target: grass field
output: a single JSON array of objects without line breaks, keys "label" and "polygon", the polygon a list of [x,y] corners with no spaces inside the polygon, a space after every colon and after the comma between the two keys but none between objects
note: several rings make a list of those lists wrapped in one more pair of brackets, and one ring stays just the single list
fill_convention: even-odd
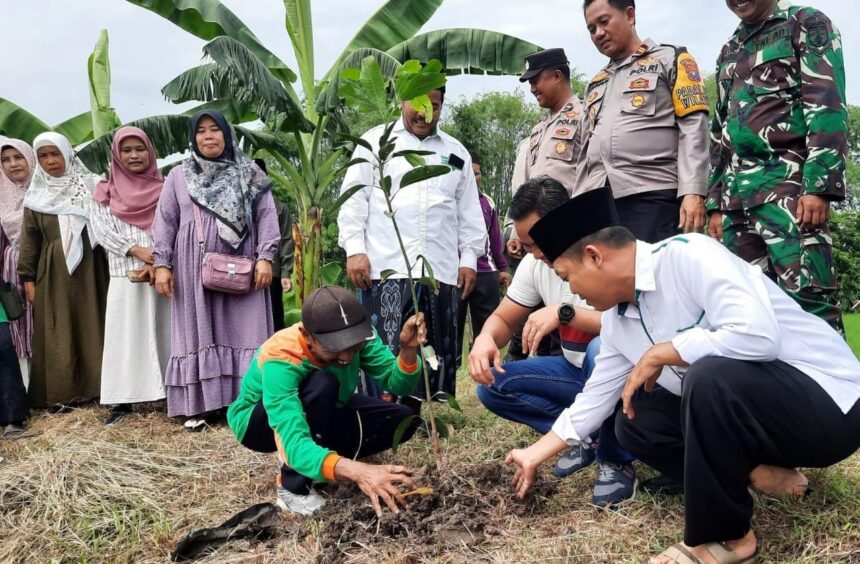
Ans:
[{"label": "grass field", "polygon": [[[102,424],[108,410],[93,406],[58,415],[39,414],[33,419],[28,437],[0,443],[0,551],[0,562],[164,562],[177,541],[190,530],[217,525],[248,505],[273,499],[274,458],[242,449],[225,427],[191,435],[166,417],[161,406],[155,405],[109,429]],[[557,494],[539,501],[530,515],[519,515],[499,507],[488,516],[493,525],[480,545],[427,548],[405,539],[349,548],[345,562],[638,562],[681,539],[683,509],[679,498],[654,498],[642,493],[617,512],[598,511],[589,506],[594,469],[558,482]],[[805,501],[758,498],[754,526],[760,536],[763,562],[860,562],[860,453],[832,468],[808,471],[813,491]],[[493,417],[479,405],[468,378],[461,376],[458,393],[464,413],[448,416],[455,431],[443,447],[453,473],[466,477],[474,464],[500,461],[509,449],[529,444],[538,437],[526,428]],[[274,538],[263,543],[233,541],[202,561],[207,562],[310,562],[323,550],[316,536],[299,532],[317,530],[314,522],[302,525],[285,515]],[[385,454],[381,460],[421,467],[431,461],[428,441],[420,437],[403,446],[396,456]],[[860,344],[860,315],[846,318],[855,352]],[[499,490],[507,491],[509,483],[498,483]],[[640,468],[640,477],[647,477],[649,470]]]}]

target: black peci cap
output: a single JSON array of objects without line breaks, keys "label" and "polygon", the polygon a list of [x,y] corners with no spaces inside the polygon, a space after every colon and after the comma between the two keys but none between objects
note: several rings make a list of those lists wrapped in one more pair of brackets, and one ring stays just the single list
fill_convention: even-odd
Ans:
[{"label": "black peci cap", "polygon": [[583,193],[551,211],[532,226],[529,233],[535,244],[551,263],[553,262],[570,247],[583,238],[607,227],[621,225],[615,205],[611,188],[604,187]]},{"label": "black peci cap", "polygon": [[518,81],[525,82],[538,75],[544,70],[548,68],[553,68],[569,64],[565,53],[562,48],[553,48],[537,52],[525,58],[525,69]]},{"label": "black peci cap", "polygon": [[330,352],[340,352],[373,338],[370,320],[361,304],[353,293],[341,286],[323,286],[312,292],[305,301],[302,310],[302,321],[304,328]]}]

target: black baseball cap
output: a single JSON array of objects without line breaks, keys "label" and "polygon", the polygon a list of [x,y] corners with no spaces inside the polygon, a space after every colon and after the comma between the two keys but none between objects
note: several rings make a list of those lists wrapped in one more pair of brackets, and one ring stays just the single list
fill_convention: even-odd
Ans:
[{"label": "black baseball cap", "polygon": [[340,352],[373,338],[370,320],[363,307],[353,293],[341,286],[322,286],[311,293],[305,301],[302,310],[302,326],[330,352]]},{"label": "black baseball cap", "polygon": [[569,63],[563,48],[553,48],[537,52],[525,58],[525,69],[518,81],[525,82],[538,75],[544,70],[548,68],[555,68],[561,66],[568,65]]}]

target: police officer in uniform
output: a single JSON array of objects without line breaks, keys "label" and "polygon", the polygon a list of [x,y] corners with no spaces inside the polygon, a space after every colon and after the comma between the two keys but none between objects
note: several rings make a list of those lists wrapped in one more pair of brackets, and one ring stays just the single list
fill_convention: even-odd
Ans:
[{"label": "police officer in uniform", "polygon": [[592,40],[599,51],[612,59],[591,81],[587,88],[582,126],[582,144],[575,191],[579,193],[609,185],[612,189],[621,222],[641,240],[655,242],[676,234],[679,228],[686,232],[701,231],[705,221],[704,201],[707,190],[708,162],[708,104],[703,80],[695,60],[684,48],[658,44],[637,37],[635,0],[584,0],[585,18]]},{"label": "police officer in uniform", "polygon": [[[519,82],[527,82],[540,107],[549,110],[548,114],[533,128],[528,139],[518,148],[517,162],[511,188],[514,194],[526,180],[540,176],[548,176],[558,181],[572,194],[576,176],[577,157],[579,150],[579,126],[582,115],[582,101],[571,91],[569,63],[563,48],[552,48],[535,53],[525,58],[525,68]],[[506,230],[509,235],[505,245],[509,255],[515,262],[523,258],[524,251],[514,229]],[[562,353],[557,336],[551,335],[544,338],[538,350],[538,355],[556,355]],[[514,333],[508,352],[508,359],[517,360],[525,358],[521,353],[521,326]],[[505,227],[512,226],[513,221],[506,216]],[[545,306],[541,302],[536,310]]]},{"label": "police officer in uniform", "polygon": [[759,266],[804,308],[842,332],[841,312],[837,298],[831,236],[827,225],[830,203],[844,200],[848,127],[845,94],[845,74],[840,34],[824,14],[813,8],[794,6],[787,0],[728,1],[728,7],[743,21],[721,51],[717,66],[718,90],[712,129],[712,172],[707,209],[710,215],[708,232],[740,257]]}]

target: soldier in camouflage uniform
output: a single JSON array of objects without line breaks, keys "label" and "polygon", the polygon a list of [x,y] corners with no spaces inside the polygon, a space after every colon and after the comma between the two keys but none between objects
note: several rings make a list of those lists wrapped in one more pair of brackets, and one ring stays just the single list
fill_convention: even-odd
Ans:
[{"label": "soldier in camouflage uniform", "polygon": [[788,0],[726,0],[728,6],[743,21],[723,48],[717,62],[718,91],[711,131],[711,173],[706,208],[709,213],[708,232],[739,256],[761,267],[808,312],[814,313],[842,332],[841,310],[835,297],[836,281],[833,265],[831,236],[827,226],[830,202],[844,200],[847,121],[844,69],[840,35],[827,17],[816,9],[791,5]]}]

